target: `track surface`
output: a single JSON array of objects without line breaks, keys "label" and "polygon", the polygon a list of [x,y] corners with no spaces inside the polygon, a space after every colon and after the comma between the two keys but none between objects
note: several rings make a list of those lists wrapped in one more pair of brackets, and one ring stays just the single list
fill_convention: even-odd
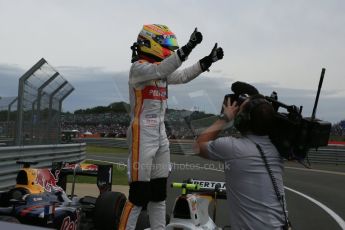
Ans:
[{"label": "track surface", "polygon": [[[313,170],[306,169],[298,164],[289,162],[285,164],[284,182],[289,215],[294,229],[318,229],[322,230],[327,229],[332,230],[345,229],[345,166],[327,165],[322,165],[312,164]],[[172,172],[167,183],[176,182],[181,182],[186,179],[191,178],[205,180],[224,181],[224,174],[222,171],[222,164],[217,162],[207,160],[194,156],[190,156],[172,155],[171,160],[173,164]],[[117,156],[107,155],[102,156],[89,154],[87,158],[92,159],[126,164],[127,160],[126,153],[115,155]],[[216,223],[220,226],[224,226],[228,224],[226,211],[228,208],[225,201],[220,200],[217,205],[217,209],[222,211],[217,211]],[[168,188],[167,213],[171,212],[174,200],[178,195],[180,191]],[[210,213],[212,213],[212,205],[210,205]]]}]

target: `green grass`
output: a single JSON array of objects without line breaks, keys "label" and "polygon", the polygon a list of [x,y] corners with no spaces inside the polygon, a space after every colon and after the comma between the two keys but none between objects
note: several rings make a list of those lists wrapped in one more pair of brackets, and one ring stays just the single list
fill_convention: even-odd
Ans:
[{"label": "green grass", "polygon": [[[112,184],[115,185],[126,185],[128,184],[127,177],[127,169],[125,166],[113,165],[113,171]],[[96,177],[86,176],[77,176],[76,179],[76,183],[84,183],[95,184],[97,187],[96,182],[97,181]],[[94,161],[90,161],[88,160],[83,163],[100,164],[102,164],[102,162]],[[68,183],[72,183],[73,179],[73,175],[69,175],[67,179]]]},{"label": "green grass", "polygon": [[104,147],[92,145],[87,145],[86,148],[86,153],[99,154],[106,154],[104,155],[110,154],[127,153],[128,151],[128,149],[126,148],[120,148]]},{"label": "green grass", "polygon": [[329,139],[333,141],[345,141],[345,136],[330,136],[330,138]]}]

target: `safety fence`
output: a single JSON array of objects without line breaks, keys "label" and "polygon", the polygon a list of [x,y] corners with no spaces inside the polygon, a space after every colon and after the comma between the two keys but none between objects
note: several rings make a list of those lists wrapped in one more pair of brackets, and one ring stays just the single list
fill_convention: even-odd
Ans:
[{"label": "safety fence", "polygon": [[0,138],[0,147],[9,146],[13,146],[14,144],[14,138]]},{"label": "safety fence", "polygon": [[[345,165],[345,146],[339,145],[330,145],[326,147],[322,147],[317,150],[311,149],[308,155],[309,157],[309,161],[313,163],[320,163],[341,165]],[[109,147],[126,148],[128,147],[126,139],[110,138],[86,138],[82,139],[79,139],[79,141],[85,142],[90,145]],[[170,140],[170,150],[171,154],[188,155],[193,155],[192,142],[188,141]]]},{"label": "safety fence", "polygon": [[29,145],[52,144],[58,144],[60,140],[60,115],[62,108],[62,101],[74,91],[74,87],[63,77],[52,66],[48,64],[46,60],[42,58],[19,79],[16,128],[16,137],[15,139],[16,145]]},{"label": "safety fence", "polygon": [[[0,98],[0,137],[4,138],[13,139],[14,139],[15,135],[16,122],[17,114],[17,104],[18,98],[15,96],[11,97],[4,97]],[[12,140],[10,143],[12,146],[14,143]],[[0,147],[1,145],[1,139],[0,141]]]},{"label": "safety fence", "polygon": [[36,162],[39,164],[32,166],[36,168],[51,167],[52,163],[61,161],[66,162],[79,162],[83,161],[86,157],[86,143],[78,143],[76,144],[69,144],[47,145],[16,146],[6,147],[0,147],[0,190],[7,189],[14,186],[15,182],[16,176],[22,165],[16,163],[17,161]]},{"label": "safety fence", "polygon": [[[0,98],[0,137],[14,140],[5,144],[8,145],[36,145],[59,144],[61,140],[60,131],[61,123],[60,119],[61,115],[63,101],[74,91],[74,87],[44,59],[42,58],[33,66],[19,78],[18,91],[18,96]],[[5,146],[1,142],[0,146]]]}]

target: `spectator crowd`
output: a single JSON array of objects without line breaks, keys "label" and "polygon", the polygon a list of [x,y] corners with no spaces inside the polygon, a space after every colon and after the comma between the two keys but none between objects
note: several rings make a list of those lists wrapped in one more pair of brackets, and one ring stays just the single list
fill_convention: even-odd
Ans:
[{"label": "spectator crowd", "polygon": [[[119,137],[125,138],[130,119],[129,114],[124,110],[120,111],[111,111],[103,112],[97,111],[85,112],[65,113],[61,115],[61,130],[78,130],[80,134],[89,133],[94,134],[98,134],[102,137]],[[165,119],[166,132],[169,139],[194,139],[204,128],[208,126],[214,117],[214,115],[198,111],[183,110],[167,109]],[[339,122],[332,125],[331,136],[336,137],[345,137],[345,119]],[[236,132],[234,129],[227,129],[224,134]]]},{"label": "spectator crowd", "polygon": [[[101,137],[126,137],[127,127],[129,126],[130,118],[128,113],[118,112],[114,113],[111,112],[107,113],[100,113],[84,114],[74,113],[76,114],[66,113],[61,116],[61,130],[78,130],[80,134],[89,133],[96,134],[100,134]],[[168,109],[165,119],[165,123],[167,134],[169,139],[194,139],[195,134],[190,122],[191,119],[195,119],[211,116],[202,112],[183,110],[172,110]]]}]

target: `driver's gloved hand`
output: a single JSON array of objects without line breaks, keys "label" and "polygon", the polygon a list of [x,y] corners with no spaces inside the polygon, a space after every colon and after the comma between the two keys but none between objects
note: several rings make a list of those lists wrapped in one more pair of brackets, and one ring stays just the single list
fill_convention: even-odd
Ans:
[{"label": "driver's gloved hand", "polygon": [[188,56],[191,52],[196,46],[196,45],[200,44],[203,38],[201,32],[197,31],[197,28],[195,28],[195,29],[191,35],[189,40],[187,44],[179,49],[178,51],[177,49],[177,53],[181,61],[185,61],[186,60]]},{"label": "driver's gloved hand", "polygon": [[216,43],[211,52],[208,56],[206,56],[199,61],[202,71],[209,71],[209,68],[212,64],[213,63],[223,58],[224,54],[223,49],[220,47],[218,47],[217,43]]}]

